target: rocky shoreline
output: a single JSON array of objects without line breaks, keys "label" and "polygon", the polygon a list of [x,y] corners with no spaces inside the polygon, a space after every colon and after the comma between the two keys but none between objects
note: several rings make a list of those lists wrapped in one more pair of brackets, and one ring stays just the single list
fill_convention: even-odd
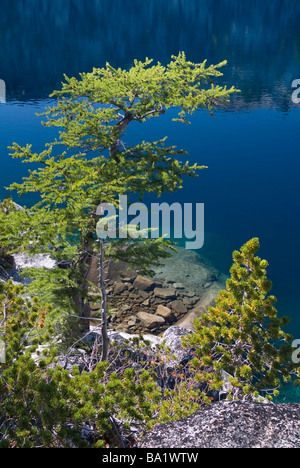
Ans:
[{"label": "rocky shoreline", "polygon": [[[179,327],[192,331],[194,319],[201,316],[214,302],[218,292],[226,287],[226,276],[221,274],[207,261],[194,251],[189,251],[183,248],[178,248],[177,252],[175,252],[158,267],[152,267],[152,277],[141,276],[137,271],[128,268],[128,265],[123,262],[117,262],[109,261],[106,273],[106,285],[108,297],[108,322],[110,330],[132,334],[144,334],[161,335],[171,326]],[[32,280],[19,275],[28,268],[54,268],[55,263],[49,255],[40,254],[29,256],[21,254],[6,257],[5,267],[0,265],[0,280],[7,281],[10,277],[13,281],[28,285]],[[98,263],[97,259],[93,257],[87,279],[90,283],[89,302],[91,317],[99,318],[101,311],[101,299],[99,295],[99,282]]]},{"label": "rocky shoreline", "polygon": [[[216,269],[194,252],[183,249],[179,249],[171,258],[164,261],[164,265],[153,268],[153,277],[140,276],[137,271],[127,269],[127,265],[122,262],[116,263],[111,262],[108,267],[107,276],[108,309],[109,327],[117,331],[136,334],[150,333],[156,335],[162,334],[171,326],[181,327],[193,331],[193,320],[206,311],[209,306],[213,305],[218,292],[226,287],[226,277],[220,274]],[[98,279],[97,262],[93,261],[88,280],[97,285]],[[98,315],[101,304],[91,300],[90,307],[93,317]]]}]

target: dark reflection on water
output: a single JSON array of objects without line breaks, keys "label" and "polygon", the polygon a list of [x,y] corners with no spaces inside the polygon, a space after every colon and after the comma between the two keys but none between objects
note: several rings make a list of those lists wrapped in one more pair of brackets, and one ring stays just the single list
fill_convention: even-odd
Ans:
[{"label": "dark reflection on water", "polygon": [[235,109],[259,107],[276,107],[287,113],[291,105],[291,83],[300,72],[300,0],[274,0],[270,1],[252,0],[50,0],[0,0],[0,77],[7,82],[9,100],[23,100],[44,98],[59,84],[64,74],[73,75],[104,65],[107,60],[114,66],[128,67],[135,58],[144,59],[146,55],[165,64],[171,56],[181,50],[186,51],[190,60],[201,61],[206,57],[210,63],[216,63],[228,58],[229,63],[223,81],[241,88],[242,92],[234,101]]}]

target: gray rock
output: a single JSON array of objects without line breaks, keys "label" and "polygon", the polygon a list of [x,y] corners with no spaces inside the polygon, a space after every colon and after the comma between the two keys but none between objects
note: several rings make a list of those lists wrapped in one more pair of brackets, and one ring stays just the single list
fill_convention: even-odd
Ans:
[{"label": "gray rock", "polygon": [[24,207],[23,207],[20,205],[14,202],[13,201],[16,210],[17,212],[21,211],[25,211]]},{"label": "gray rock", "polygon": [[158,426],[146,435],[139,448],[258,448],[300,448],[300,426],[299,422],[300,404],[269,404],[234,402],[219,402],[206,407],[185,419]]},{"label": "gray rock", "polygon": [[171,309],[162,305],[158,305],[156,312],[156,314],[162,317],[168,322],[170,322],[174,320],[174,315]]},{"label": "gray rock", "polygon": [[[135,334],[130,334],[123,332],[110,331],[108,332],[111,343],[112,342],[116,342],[118,344],[124,344],[129,341],[135,338],[139,338],[139,335]],[[144,340],[149,341],[150,344],[153,348],[161,343],[161,338],[154,335],[148,334],[143,334],[143,336]]]},{"label": "gray rock", "polygon": [[170,305],[175,314],[177,314],[179,315],[187,313],[187,309],[182,300],[178,299],[178,300],[173,301]]},{"label": "gray rock", "polygon": [[174,367],[180,363],[188,354],[188,350],[182,348],[182,338],[190,333],[189,331],[177,326],[171,326],[164,332],[161,338],[162,342],[165,342],[165,347],[169,347],[171,353],[177,358],[168,363],[168,367]]},{"label": "gray rock", "polygon": [[148,297],[149,299],[149,293],[143,290],[139,290],[138,293],[145,301]]},{"label": "gray rock", "polygon": [[156,328],[166,323],[163,317],[156,315],[151,314],[144,312],[140,312],[136,315],[140,320],[145,328],[152,329]]},{"label": "gray rock", "polygon": [[123,293],[127,288],[127,287],[124,283],[120,282],[119,282],[117,283],[116,284],[114,289],[114,293],[118,295],[119,294]]},{"label": "gray rock", "polygon": [[148,291],[154,288],[155,284],[154,281],[146,277],[144,277],[140,275],[138,275],[134,281],[133,283],[133,287],[139,290],[144,291]]},{"label": "gray rock", "polygon": [[20,269],[33,268],[42,268],[53,269],[56,265],[56,261],[51,258],[50,255],[46,254],[41,254],[29,255],[21,253],[19,254],[15,254],[14,257],[16,268],[17,269],[22,270]]},{"label": "gray rock", "polygon": [[184,289],[185,288],[183,284],[181,283],[174,283],[173,286],[175,289]]},{"label": "gray rock", "polygon": [[191,308],[193,305],[193,301],[190,299],[186,297],[185,296],[182,300],[183,304],[188,308]]},{"label": "gray rock", "polygon": [[219,294],[220,290],[224,289],[224,285],[220,283],[213,283],[210,287],[205,290],[205,292],[201,297],[200,301],[196,304],[196,307],[201,306],[205,307],[207,309],[210,307],[215,305],[215,300]]},{"label": "gray rock", "polygon": [[177,295],[176,294],[176,290],[172,288],[155,288],[154,291],[154,295],[157,297],[168,300],[176,299]]},{"label": "gray rock", "polygon": [[133,316],[131,316],[128,321],[128,327],[134,327],[136,324],[137,318]]}]

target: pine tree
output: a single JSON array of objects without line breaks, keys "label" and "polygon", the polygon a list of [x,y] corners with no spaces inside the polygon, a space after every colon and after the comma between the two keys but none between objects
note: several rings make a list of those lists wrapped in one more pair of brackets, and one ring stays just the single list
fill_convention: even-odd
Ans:
[{"label": "pine tree", "polygon": [[221,391],[224,383],[224,371],[228,373],[231,389],[228,398],[239,399],[251,399],[263,396],[270,400],[277,395],[282,383],[290,381],[294,366],[291,360],[292,350],[291,344],[293,337],[284,332],[283,328],[290,320],[286,317],[279,317],[275,306],[276,298],[269,294],[273,284],[267,279],[266,272],[268,262],[255,255],[260,247],[258,238],[254,238],[245,244],[240,250],[233,253],[234,262],[230,272],[231,276],[228,280],[226,290],[220,292],[217,298],[215,307],[211,307],[208,312],[195,321],[196,333],[187,338],[189,345],[195,347],[196,356],[193,360],[192,365],[199,370],[199,379],[211,390]]},{"label": "pine tree", "polygon": [[[87,275],[92,257],[97,249],[96,227],[98,219],[96,212],[98,205],[104,202],[118,207],[118,196],[125,194],[138,196],[141,200],[146,192],[161,195],[165,192],[174,192],[181,189],[184,177],[195,177],[203,166],[182,162],[176,158],[187,153],[172,146],[166,146],[166,138],[153,142],[142,142],[130,148],[122,142],[128,125],[145,122],[151,118],[160,116],[172,108],[178,112],[177,121],[188,123],[187,116],[204,107],[211,113],[215,108],[228,102],[231,94],[237,91],[234,87],[229,89],[215,85],[213,80],[223,74],[219,70],[226,62],[207,67],[205,62],[197,64],[187,61],[184,53],[179,53],[167,66],[155,65],[148,58],[143,62],[135,60],[130,70],[115,69],[108,64],[103,68],[81,74],[79,79],[66,77],[61,90],[54,92],[52,97],[57,99],[56,104],[47,110],[45,126],[60,128],[60,136],[40,153],[34,153],[30,144],[23,148],[15,142],[11,148],[13,158],[22,159],[24,163],[37,164],[39,168],[32,170],[22,183],[15,183],[10,187],[21,195],[32,192],[40,197],[39,202],[27,209],[18,211],[12,206],[9,210],[0,211],[1,222],[0,245],[9,252],[48,253],[57,261],[57,268],[51,270],[33,271],[35,293],[43,291],[46,301],[56,305],[60,311],[71,311],[81,317],[89,316]],[[147,266],[168,254],[169,243],[161,239],[143,239],[138,242],[117,242],[115,249],[110,248],[109,256],[128,260],[145,270]]]}]

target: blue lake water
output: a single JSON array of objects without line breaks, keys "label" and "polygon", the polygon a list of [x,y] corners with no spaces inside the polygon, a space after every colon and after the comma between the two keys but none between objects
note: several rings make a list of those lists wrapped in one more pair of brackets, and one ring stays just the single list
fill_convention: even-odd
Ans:
[{"label": "blue lake water", "polygon": [[[252,237],[259,237],[261,244],[260,255],[270,262],[268,277],[273,281],[273,293],[278,297],[278,309],[281,315],[290,315],[291,323],[287,328],[296,338],[300,339],[300,310],[298,298],[300,254],[299,240],[300,224],[299,216],[300,200],[300,153],[299,148],[300,106],[292,103],[292,81],[300,78],[300,2],[296,0],[273,0],[269,2],[230,0],[45,0],[0,0],[0,79],[5,80],[7,88],[7,104],[0,104],[0,199],[7,195],[4,187],[26,175],[28,166],[10,158],[7,147],[14,141],[21,144],[32,143],[35,151],[41,151],[45,143],[57,135],[54,130],[42,127],[36,114],[49,104],[49,94],[60,86],[64,73],[70,76],[104,66],[107,60],[114,66],[129,68],[135,58],[143,59],[147,56],[166,64],[172,55],[184,50],[189,60],[217,63],[227,58],[228,64],[219,83],[240,88],[242,92],[233,98],[229,108],[215,113],[215,120],[202,110],[193,116],[191,127],[171,122],[172,115],[167,114],[144,125],[133,126],[128,134],[128,142],[150,139],[155,140],[168,135],[168,142],[188,151],[190,161],[209,166],[195,179],[186,181],[181,192],[165,197],[166,201],[205,203],[205,243],[199,254],[208,258],[222,273],[227,273],[231,265],[232,252]],[[300,401],[296,391],[287,386],[283,397],[291,401]],[[33,201],[29,197],[21,202],[29,204]]]}]

